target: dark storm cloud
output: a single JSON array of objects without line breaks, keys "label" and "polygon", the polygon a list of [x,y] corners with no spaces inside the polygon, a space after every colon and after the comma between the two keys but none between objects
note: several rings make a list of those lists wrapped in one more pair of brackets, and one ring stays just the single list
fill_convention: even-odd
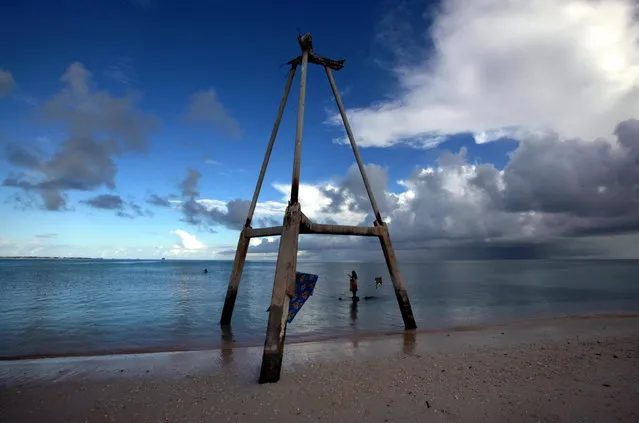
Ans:
[{"label": "dark storm cloud", "polygon": [[[539,136],[531,135],[522,139],[503,171],[490,164],[471,165],[467,160],[464,148],[458,154],[446,153],[440,158],[436,168],[415,170],[402,182],[410,192],[400,202],[400,196],[389,194],[386,171],[379,166],[367,165],[369,178],[384,218],[390,221],[391,236],[397,249],[426,251],[426,256],[433,256],[428,249],[436,247],[440,249],[437,257],[505,257],[509,255],[528,257],[561,256],[561,239],[639,232],[639,120],[626,120],[614,129],[615,140],[563,140],[554,135]],[[334,189],[325,188],[323,192],[332,202],[324,211],[335,212],[346,206],[352,211],[369,211],[370,207],[358,169],[354,165]],[[364,248],[362,241],[356,239],[347,241],[354,248]],[[579,251],[573,246],[570,253],[589,255],[590,251]],[[360,224],[371,224],[370,212]],[[450,248],[443,244],[453,242]],[[264,245],[264,250],[274,246]]]},{"label": "dark storm cloud", "polygon": [[213,209],[208,212],[208,217],[210,221],[232,229],[240,229],[244,226],[250,205],[250,200],[234,199],[226,203],[226,211],[224,212],[217,209]]},{"label": "dark storm cloud", "polygon": [[505,209],[512,212],[531,211],[544,213],[546,226],[553,231],[576,235],[594,233],[636,231],[639,224],[639,120],[627,120],[619,124],[614,130],[618,143],[611,143],[606,140],[596,140],[588,142],[577,140],[560,141],[555,136],[522,142],[504,171],[505,190],[503,196]]},{"label": "dark storm cloud", "polygon": [[46,121],[66,126],[66,138],[49,157],[33,147],[14,145],[7,146],[5,153],[9,164],[25,171],[12,175],[4,180],[3,186],[18,188],[41,197],[44,208],[48,210],[63,210],[67,208],[67,191],[93,191],[101,187],[114,188],[117,169],[114,158],[126,153],[138,153],[146,151],[148,134],[157,126],[156,120],[135,108],[133,98],[129,97],[116,98],[105,92],[91,90],[90,73],[79,63],[71,64],[60,80],[66,85],[57,95],[40,108],[41,115]]},{"label": "dark storm cloud", "polygon": [[[186,176],[179,184],[179,188],[183,199],[180,205],[183,217],[182,221],[195,226],[199,226],[208,230],[213,226],[222,226],[231,229],[241,229],[244,225],[250,204],[249,200],[236,198],[222,205],[222,203],[212,204],[206,200],[199,199],[200,192],[199,187],[199,182],[201,178],[201,173],[194,169],[188,167]],[[272,223],[269,219],[256,219],[256,224],[260,225],[264,225]]]}]

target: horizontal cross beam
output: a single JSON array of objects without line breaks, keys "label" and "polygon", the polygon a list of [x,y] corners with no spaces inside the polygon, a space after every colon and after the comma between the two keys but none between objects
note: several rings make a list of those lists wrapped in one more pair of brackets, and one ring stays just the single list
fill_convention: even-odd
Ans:
[{"label": "horizontal cross beam", "polygon": [[377,227],[342,225],[324,224],[314,223],[308,221],[303,223],[300,229],[300,234],[315,234],[338,235],[367,236],[375,236],[379,237],[380,233]]},{"label": "horizontal cross beam", "polygon": [[[314,234],[337,235],[366,236],[371,236],[380,237],[382,234],[379,227],[360,226],[340,225],[314,223],[304,216],[300,228],[300,234]],[[247,228],[245,233],[248,238],[254,238],[274,236],[278,236],[282,234],[283,226],[274,226],[276,227],[256,228]]]},{"label": "horizontal cross beam", "polygon": [[283,230],[283,226],[276,226],[274,227],[258,228],[252,229],[254,228],[245,228],[247,238],[255,238],[273,236],[278,236],[282,234]]}]

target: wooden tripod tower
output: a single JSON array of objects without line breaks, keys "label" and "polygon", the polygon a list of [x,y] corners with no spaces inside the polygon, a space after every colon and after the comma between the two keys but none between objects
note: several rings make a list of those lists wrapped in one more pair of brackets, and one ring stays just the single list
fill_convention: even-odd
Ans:
[{"label": "wooden tripod tower", "polygon": [[[240,280],[251,238],[281,235],[276,267],[259,383],[277,382],[280,376],[290,297],[288,293],[294,292],[295,283],[299,234],[321,234],[371,236],[378,237],[392,281],[403,320],[406,329],[415,329],[416,325],[404,283],[401,277],[387,227],[381,216],[344,109],[343,104],[331,71],[343,69],[344,60],[337,61],[319,56],[313,51],[311,34],[309,33],[297,37],[303,54],[288,62],[290,68],[283,95],[272,131],[245,224],[240,234],[220,323],[223,327],[230,325]],[[345,226],[313,223],[303,214],[298,200],[307,66],[308,62],[323,66],[338,107],[371,203],[375,216],[374,226]],[[282,226],[255,229],[250,226],[274,143],[296,70],[301,65],[301,74],[291,191],[291,195],[284,217]]]}]

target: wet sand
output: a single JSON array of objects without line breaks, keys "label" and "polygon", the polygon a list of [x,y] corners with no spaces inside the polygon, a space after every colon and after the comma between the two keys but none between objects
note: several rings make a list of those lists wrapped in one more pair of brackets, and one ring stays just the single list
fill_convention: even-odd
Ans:
[{"label": "wet sand", "polygon": [[484,328],[461,328],[452,331],[418,332],[369,338],[305,343],[287,345],[282,379],[277,384],[257,385],[262,348],[225,348],[220,350],[108,356],[59,358],[0,362],[0,421],[4,423],[18,422],[248,422],[281,421],[380,422],[411,421],[534,422],[541,421],[594,422],[639,421],[639,316],[599,316],[595,317],[534,320]]}]

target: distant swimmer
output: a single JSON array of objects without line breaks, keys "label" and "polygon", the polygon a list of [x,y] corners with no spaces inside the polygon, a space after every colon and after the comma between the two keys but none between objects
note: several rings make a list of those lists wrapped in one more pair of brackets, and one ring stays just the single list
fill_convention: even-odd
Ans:
[{"label": "distant swimmer", "polygon": [[204,270],[205,275],[207,272],[208,274],[208,271],[206,267]]}]

